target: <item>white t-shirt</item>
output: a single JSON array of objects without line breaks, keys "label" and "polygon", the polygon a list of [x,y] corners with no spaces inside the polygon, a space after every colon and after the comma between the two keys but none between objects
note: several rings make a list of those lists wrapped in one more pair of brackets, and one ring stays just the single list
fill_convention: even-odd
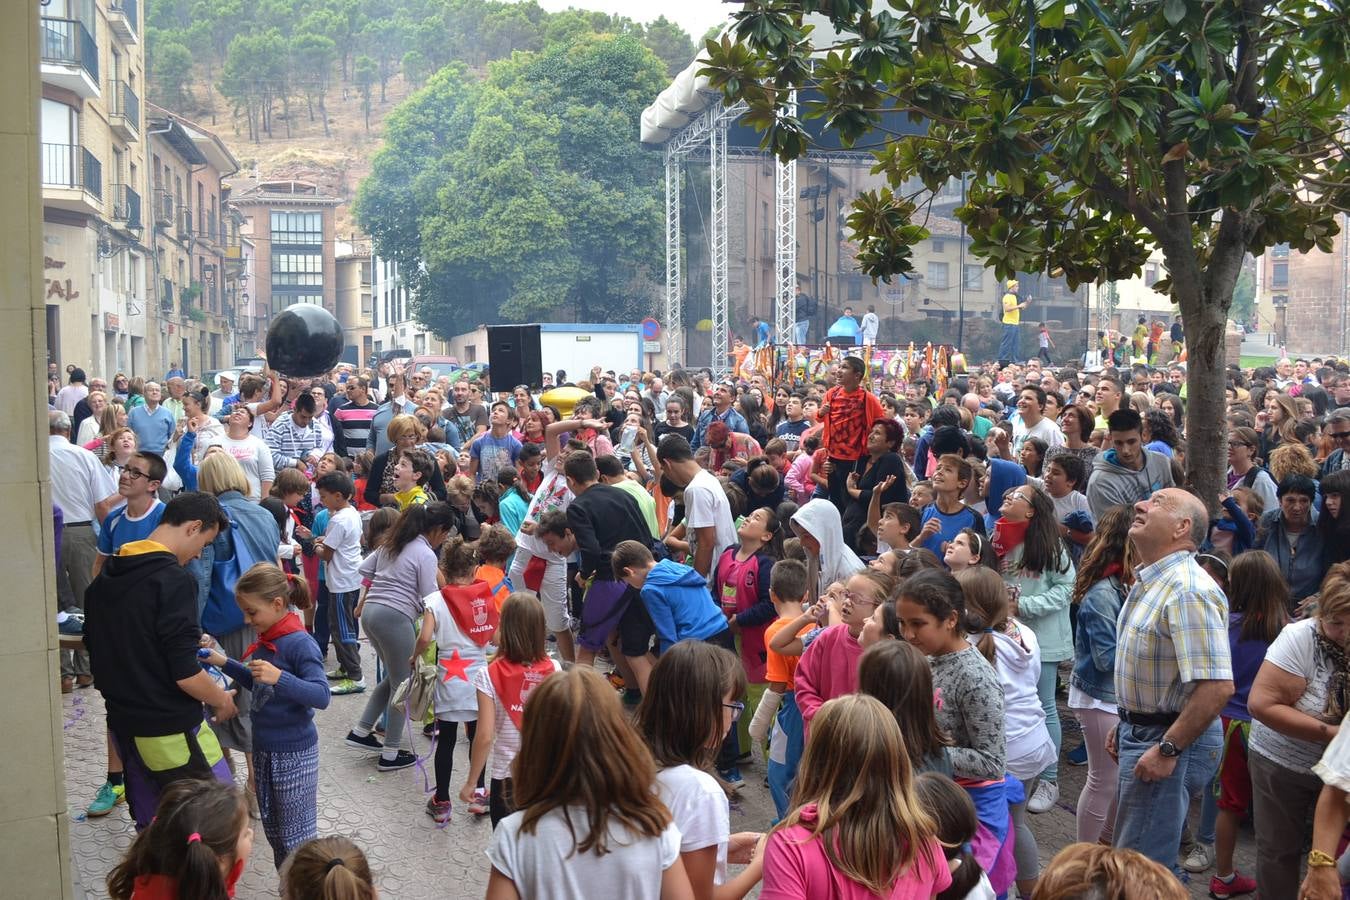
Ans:
[{"label": "white t-shirt", "polygon": [[1014,456],[1020,453],[1022,446],[1028,437],[1036,437],[1045,441],[1048,448],[1063,446],[1065,441],[1062,431],[1054,421],[1047,417],[1043,417],[1033,426],[1028,428],[1019,415],[1013,422],[1012,449]]},{"label": "white t-shirt", "polygon": [[[553,510],[564,511],[573,499],[573,495],[567,487],[564,475],[549,465],[527,508],[527,512],[523,521],[537,524],[545,513]],[[516,536],[517,545],[536,557],[540,557],[549,562],[565,562],[563,558],[551,552],[542,539],[537,536],[520,531]]]},{"label": "white t-shirt", "polygon": [[656,776],[660,797],[670,811],[681,836],[680,849],[681,853],[697,851],[712,846],[717,846],[714,884],[724,884],[726,879],[728,842],[730,834],[729,805],[726,793],[709,774],[686,764],[660,770]]},{"label": "white t-shirt", "polygon": [[272,455],[265,442],[260,438],[251,433],[241,440],[236,440],[223,433],[204,438],[199,434],[197,446],[203,455],[209,446],[218,445],[225,449],[239,464],[243,470],[249,485],[248,500],[255,502],[261,501],[261,486],[263,482],[272,483],[275,479],[275,470]]},{"label": "white t-shirt", "polygon": [[[1305,619],[1287,625],[1268,649],[1264,660],[1287,672],[1306,680],[1306,688],[1303,694],[1293,705],[1296,710],[1320,719],[1325,705],[1329,680],[1333,670],[1330,660],[1317,649],[1316,633],[1317,619]],[[1279,733],[1253,718],[1248,746],[1270,761],[1292,771],[1307,773],[1320,759],[1327,746],[1320,743],[1293,738]]]},{"label": "white t-shirt", "polygon": [[[554,809],[536,821],[534,834],[522,833],[520,827],[524,812],[516,812],[502,820],[494,832],[487,854],[493,867],[512,880],[520,896],[538,900],[572,900],[576,898],[611,897],[626,900],[660,900],[663,873],[679,858],[681,836],[673,821],[657,838],[636,837],[622,824],[611,818],[605,856],[576,852],[573,834],[559,809]],[[586,809],[572,806],[569,815],[579,839],[589,830]]]},{"label": "white t-shirt", "polygon": [[711,586],[715,573],[716,563],[725,548],[737,542],[735,527],[727,498],[720,482],[710,473],[701,469],[685,488],[684,494],[687,530],[690,535],[699,527],[715,526],[715,542],[710,559],[712,560],[708,580]]},{"label": "white t-shirt", "polygon": [[332,549],[333,557],[325,563],[325,583],[331,593],[346,593],[360,590],[362,581],[358,568],[362,560],[360,545],[362,526],[360,515],[354,506],[349,505],[331,515],[323,536],[325,546]]},{"label": "white t-shirt", "polygon": [[1051,496],[1055,511],[1056,522],[1062,522],[1069,515],[1074,512],[1082,512],[1092,518],[1090,506],[1085,495],[1079,491],[1071,490],[1067,495],[1058,498]]},{"label": "white t-shirt", "polygon": [[[520,748],[520,733],[495,691],[488,669],[485,665],[477,671],[473,677],[473,685],[476,690],[490,697],[494,703],[496,735],[488,760],[486,769],[489,778],[503,780],[511,778],[511,766]],[[557,660],[552,660],[555,671],[560,671],[561,667]]]}]

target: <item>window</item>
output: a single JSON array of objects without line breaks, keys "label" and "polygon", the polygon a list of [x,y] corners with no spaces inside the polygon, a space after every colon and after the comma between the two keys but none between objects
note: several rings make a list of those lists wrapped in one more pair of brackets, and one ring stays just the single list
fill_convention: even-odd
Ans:
[{"label": "window", "polygon": [[1159,280],[1159,266],[1155,263],[1147,263],[1144,272],[1144,278],[1146,286],[1151,286]]},{"label": "window", "polygon": [[983,290],[982,284],[984,270],[982,266],[966,264],[963,268],[963,286],[966,291],[979,292]]},{"label": "window", "polygon": [[298,303],[308,303],[318,305],[323,305],[323,296],[319,294],[300,294],[278,293],[274,292],[272,296],[273,315],[278,314],[287,308]]},{"label": "window", "polygon": [[847,288],[847,297],[849,302],[861,302],[863,298],[864,283],[865,279],[864,276],[853,275],[848,277]]},{"label": "window", "polygon": [[470,344],[465,347],[464,354],[466,362],[477,362],[476,351],[476,345]]},{"label": "window", "polygon": [[273,245],[280,244],[321,244],[323,239],[322,214],[317,212],[288,212],[272,211],[271,216],[271,238]]},{"label": "window", "polygon": [[926,280],[930,289],[947,289],[949,286],[948,273],[948,264],[944,262],[934,262],[930,261],[927,265],[927,273]]},{"label": "window", "polygon": [[1289,243],[1283,243],[1272,246],[1271,250],[1271,256],[1275,259],[1283,259],[1288,257],[1290,248]]},{"label": "window", "polygon": [[414,353],[417,355],[423,355],[426,351],[426,338],[425,334],[419,333],[414,336]]},{"label": "window", "polygon": [[945,241],[940,239],[932,239],[931,243],[932,251],[935,253],[942,253],[945,249]]},{"label": "window", "polygon": [[274,287],[290,285],[323,286],[322,257],[319,253],[296,253],[282,252],[272,255],[272,283]]},{"label": "window", "polygon": [[1272,272],[1271,283],[1273,287],[1287,287],[1289,284],[1289,265],[1287,261],[1281,261],[1272,263]]}]

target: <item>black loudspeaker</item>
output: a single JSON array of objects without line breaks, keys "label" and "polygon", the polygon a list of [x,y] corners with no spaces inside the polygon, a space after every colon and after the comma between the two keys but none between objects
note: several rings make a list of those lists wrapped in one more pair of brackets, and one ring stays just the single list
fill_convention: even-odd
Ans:
[{"label": "black loudspeaker", "polygon": [[518,385],[524,384],[535,390],[541,389],[542,362],[539,324],[488,326],[488,357],[490,382],[493,391],[509,391]]}]

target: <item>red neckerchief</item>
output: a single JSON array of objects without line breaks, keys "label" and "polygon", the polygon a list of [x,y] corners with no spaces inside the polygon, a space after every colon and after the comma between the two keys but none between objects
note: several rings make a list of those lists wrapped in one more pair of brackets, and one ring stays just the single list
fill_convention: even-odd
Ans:
[{"label": "red neckerchief", "polygon": [[1117,561],[1107,565],[1101,574],[1100,578],[1104,579],[1121,575],[1124,571],[1122,563]]},{"label": "red neckerchief", "polygon": [[[132,900],[179,900],[178,880],[172,876],[161,874],[144,874],[135,877],[131,896]],[[226,878],[227,896],[234,898],[236,885],[243,872],[244,860],[237,860]]]},{"label": "red neckerchief", "polygon": [[1019,522],[1013,522],[1001,517],[996,522],[992,543],[999,559],[1003,558],[1013,549],[1023,542],[1030,520]]},{"label": "red neckerchief", "polygon": [[492,592],[488,584],[480,579],[467,584],[448,584],[441,589],[441,594],[451,614],[462,632],[479,647],[486,646],[492,639],[499,623],[499,613],[492,599]]},{"label": "red neckerchief", "polygon": [[260,634],[257,639],[244,652],[241,657],[241,661],[247,658],[257,650],[259,646],[263,646],[275,653],[277,649],[274,642],[278,639],[288,634],[306,631],[305,627],[299,615],[294,612],[290,612],[272,626]]},{"label": "red neckerchief", "polygon": [[548,563],[542,557],[531,556],[530,561],[526,564],[523,577],[525,587],[539,594]]},{"label": "red neckerchief", "polygon": [[527,666],[499,657],[488,665],[488,673],[497,696],[518,730],[522,727],[524,706],[530,693],[542,682],[556,671],[551,660],[546,658]]}]

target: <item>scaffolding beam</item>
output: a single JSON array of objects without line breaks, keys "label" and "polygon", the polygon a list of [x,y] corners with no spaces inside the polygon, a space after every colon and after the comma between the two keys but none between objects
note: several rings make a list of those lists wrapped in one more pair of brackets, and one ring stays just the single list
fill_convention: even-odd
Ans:
[{"label": "scaffolding beam", "polygon": [[665,155],[665,212],[666,266],[665,325],[667,356],[670,368],[679,368],[684,364],[683,351],[684,336],[682,302],[683,298],[681,220],[680,204],[682,167],[680,155],[668,145]]},{"label": "scaffolding beam", "polygon": [[729,288],[727,174],[727,119],[723,114],[723,107],[719,104],[709,110],[710,194],[709,232],[710,254],[712,349],[711,367],[716,377],[723,378],[729,372]]},{"label": "scaffolding beam", "polygon": [[[775,157],[775,222],[776,226],[775,265],[776,279],[774,321],[775,326],[774,341],[779,344],[794,343],[796,270],[797,172],[795,160],[784,161]],[[791,95],[783,112],[788,116],[795,117],[797,113],[795,90]]]}]

